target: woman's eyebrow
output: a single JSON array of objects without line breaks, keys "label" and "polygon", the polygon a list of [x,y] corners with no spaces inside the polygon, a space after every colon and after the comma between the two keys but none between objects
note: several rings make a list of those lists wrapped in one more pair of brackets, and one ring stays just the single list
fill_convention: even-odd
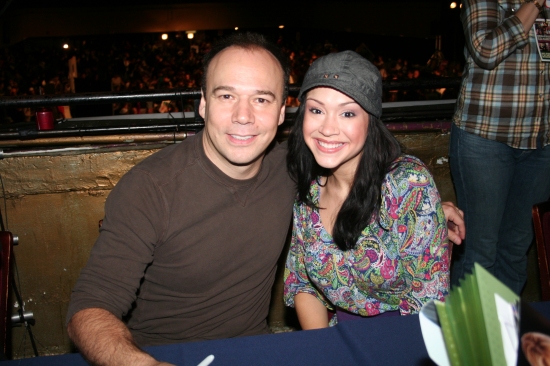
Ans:
[{"label": "woman's eyebrow", "polygon": [[[354,104],[358,105],[358,103],[352,100],[352,101],[341,103],[337,106],[345,106],[350,104]],[[309,97],[305,99],[307,100],[311,100],[316,102],[322,105],[326,105],[324,103],[314,98]]]}]

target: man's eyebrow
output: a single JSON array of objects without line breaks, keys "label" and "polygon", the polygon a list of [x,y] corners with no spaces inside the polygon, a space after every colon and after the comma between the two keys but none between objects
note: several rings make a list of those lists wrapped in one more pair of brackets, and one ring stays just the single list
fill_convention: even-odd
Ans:
[{"label": "man's eyebrow", "polygon": [[268,90],[258,90],[257,89],[256,94],[263,95],[268,95],[276,99],[276,95],[272,92]]},{"label": "man's eyebrow", "polygon": [[[213,89],[212,93],[215,93],[219,91],[224,91],[235,92],[236,89],[233,87],[229,86],[225,86],[221,85],[223,86],[219,86]],[[276,99],[276,95],[271,91],[267,90],[256,90],[254,94],[257,95],[267,95],[272,97]]]},{"label": "man's eyebrow", "polygon": [[215,88],[214,88],[212,92],[215,93],[218,91],[222,90],[223,91],[235,91],[235,88],[230,86],[219,86]]}]

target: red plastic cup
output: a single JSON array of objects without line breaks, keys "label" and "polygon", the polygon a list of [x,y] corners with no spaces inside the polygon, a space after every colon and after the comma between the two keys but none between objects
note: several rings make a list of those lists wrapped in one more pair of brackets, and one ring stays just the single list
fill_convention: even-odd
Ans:
[{"label": "red plastic cup", "polygon": [[54,118],[53,114],[51,110],[47,108],[41,108],[37,110],[36,115],[36,120],[37,130],[41,131],[42,130],[50,130],[54,129]]}]

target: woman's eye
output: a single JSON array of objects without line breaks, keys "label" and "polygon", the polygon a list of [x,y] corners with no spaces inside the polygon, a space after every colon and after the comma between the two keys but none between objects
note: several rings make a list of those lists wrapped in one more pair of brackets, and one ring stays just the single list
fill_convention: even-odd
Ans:
[{"label": "woman's eye", "polygon": [[350,118],[355,116],[355,113],[351,112],[344,112],[342,115],[347,118]]},{"label": "woman's eye", "polygon": [[309,111],[314,114],[321,114],[321,111],[318,109],[314,108],[310,108]]}]

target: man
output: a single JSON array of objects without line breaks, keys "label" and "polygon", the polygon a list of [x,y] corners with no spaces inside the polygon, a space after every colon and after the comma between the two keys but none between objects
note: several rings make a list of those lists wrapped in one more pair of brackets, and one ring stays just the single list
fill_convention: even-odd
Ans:
[{"label": "man", "polygon": [[[216,45],[205,58],[203,88],[199,111],[205,120],[205,130],[179,144],[165,148],[139,164],[123,177],[107,199],[104,220],[100,235],[74,289],[67,318],[69,335],[86,358],[96,364],[156,364],[139,346],[268,333],[266,320],[277,261],[284,245],[290,224],[295,188],[286,171],[286,147],[273,142],[278,127],[284,120],[286,88],[289,73],[280,50],[255,34],[236,34]],[[126,326],[120,319],[127,314],[135,300],[135,306]]]},{"label": "man", "polygon": [[[166,148],[138,165],[122,178],[108,198],[101,233],[75,287],[69,310],[69,334],[84,355],[94,363],[121,363],[137,364],[150,358],[133,343],[148,345],[268,333],[266,320],[277,261],[284,245],[291,220],[294,186],[285,171],[286,149],[273,143],[278,126],[284,121],[285,86],[289,75],[281,52],[257,35],[241,35],[231,38],[214,49],[205,63],[206,81],[199,109],[206,122],[202,132],[180,144]],[[136,305],[126,326],[119,319],[128,312],[135,300]]]},{"label": "man", "polygon": [[545,0],[468,0],[463,3],[461,16],[466,40],[465,54],[466,60],[462,86],[456,108],[451,135],[450,162],[459,206],[464,209],[468,236],[462,248],[456,254],[451,278],[454,285],[478,262],[519,295],[527,279],[527,252],[533,237],[531,211],[533,204],[547,200],[550,195],[550,124],[549,120],[550,100],[550,63],[540,60],[533,24],[543,8]]}]

